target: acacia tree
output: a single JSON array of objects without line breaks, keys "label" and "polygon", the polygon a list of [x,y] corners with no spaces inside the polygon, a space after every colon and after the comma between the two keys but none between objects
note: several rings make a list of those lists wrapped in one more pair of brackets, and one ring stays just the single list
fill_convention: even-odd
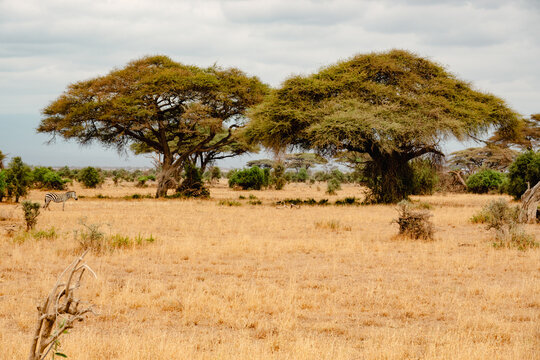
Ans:
[{"label": "acacia tree", "polygon": [[508,148],[513,146],[525,151],[538,151],[540,147],[540,114],[532,114],[529,119],[525,119],[518,128],[515,136],[508,138],[504,132],[497,132],[489,139],[489,143],[493,143],[501,147]]},{"label": "acacia tree", "polygon": [[165,56],[151,56],[130,62],[124,68],[112,71],[107,75],[69,85],[64,93],[43,110],[44,117],[37,130],[43,133],[50,133],[53,139],[57,134],[66,139],[74,139],[83,145],[96,141],[122,151],[132,144],[137,143],[159,154],[160,169],[156,197],[164,196],[174,184],[174,178],[181,170],[186,159],[198,152],[220,149],[231,144],[236,128],[243,126],[245,110],[262,100],[268,88],[256,78],[248,76],[236,68],[223,69],[218,67],[202,68],[177,63]]},{"label": "acacia tree", "polygon": [[506,171],[519,154],[519,152],[510,148],[500,146],[493,144],[489,144],[483,147],[470,148],[454,152],[450,156],[448,163],[449,167],[461,170],[468,174],[472,174],[480,169],[485,168],[500,171]]},{"label": "acacia tree", "polygon": [[482,136],[495,127],[508,136],[513,135],[521,120],[500,98],[473,90],[469,84],[456,78],[439,65],[406,51],[394,50],[389,52],[360,55],[327,67],[312,75],[291,77],[283,83],[282,87],[272,92],[268,99],[250,112],[251,122],[245,133],[248,138],[278,151],[286,147],[316,150],[320,153],[334,156],[342,152],[349,151],[369,156],[363,170],[371,190],[371,201],[387,203],[400,201],[413,191],[413,175],[409,161],[420,156],[443,156],[440,146],[441,139],[453,136],[460,140]]}]

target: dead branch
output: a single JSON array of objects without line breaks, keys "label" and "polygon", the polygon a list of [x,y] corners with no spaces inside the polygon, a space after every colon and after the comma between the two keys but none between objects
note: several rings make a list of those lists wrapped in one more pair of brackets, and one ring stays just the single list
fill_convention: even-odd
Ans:
[{"label": "dead branch", "polygon": [[57,342],[59,337],[69,329],[73,328],[75,322],[83,320],[86,313],[94,313],[91,305],[86,307],[79,307],[84,304],[81,300],[75,297],[75,291],[80,287],[81,279],[87,269],[95,278],[97,276],[88,265],[82,261],[88,251],[86,251],[68,266],[61,274],[47,297],[41,305],[37,307],[38,311],[38,318],[32,341],[31,348],[28,360],[44,360]]},{"label": "dead branch", "polygon": [[522,195],[521,199],[522,203],[520,209],[518,221],[524,223],[536,223],[536,216],[538,205],[540,202],[540,181],[533,187],[531,189],[528,183],[528,190]]}]

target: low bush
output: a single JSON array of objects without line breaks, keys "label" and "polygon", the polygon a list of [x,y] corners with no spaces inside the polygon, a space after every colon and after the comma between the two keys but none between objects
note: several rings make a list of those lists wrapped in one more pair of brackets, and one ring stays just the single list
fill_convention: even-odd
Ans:
[{"label": "low bush", "polygon": [[244,190],[260,190],[264,186],[268,184],[267,176],[263,170],[256,166],[246,169],[237,171],[233,173],[229,179],[229,187],[233,188],[236,186],[240,187]]},{"label": "low bush", "polygon": [[23,201],[22,204],[22,209],[24,213],[24,217],[26,224],[26,229],[27,231],[32,230],[35,226],[37,222],[37,217],[39,216],[40,212],[41,205],[39,203],[35,203],[30,201]]},{"label": "low bush", "polygon": [[403,200],[397,204],[398,206],[397,210],[399,215],[398,219],[393,221],[399,225],[399,234],[415,239],[433,240],[434,230],[432,222],[430,221],[431,213],[425,210],[417,210],[409,201]]}]

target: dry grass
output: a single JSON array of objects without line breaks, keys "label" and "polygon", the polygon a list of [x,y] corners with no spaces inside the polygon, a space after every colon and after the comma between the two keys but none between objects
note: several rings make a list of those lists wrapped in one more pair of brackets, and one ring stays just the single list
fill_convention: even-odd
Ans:
[{"label": "dry grass", "polygon": [[[416,198],[433,206],[435,242],[395,240],[397,225],[390,222],[397,214],[394,206],[303,206],[299,209],[276,209],[274,201],[286,198],[338,199],[362,194],[359,187],[346,186],[334,196],[326,196],[324,185],[288,185],[284,191],[231,191],[223,184],[213,187],[211,200],[121,200],[124,195],[155,192],[153,188],[115,187],[109,185],[97,190],[75,189],[86,198],[67,202],[64,213],[58,203],[38,218],[37,231],[54,227],[58,236],[50,240],[29,239],[16,244],[2,229],[22,223],[22,211],[13,205],[0,205],[0,359],[22,359],[26,358],[38,303],[49,290],[61,270],[72,260],[78,245],[73,236],[83,215],[89,223],[101,223],[106,234],[121,234],[133,238],[152,234],[156,242],[88,257],[87,261],[98,274],[98,280],[88,280],[80,295],[94,303],[101,315],[89,318],[63,339],[62,350],[72,359],[440,359],[539,359],[540,339],[540,250],[495,250],[490,243],[491,234],[480,225],[471,224],[468,219],[495,196],[446,195]],[[218,201],[228,199],[239,201],[241,206],[221,206]],[[256,195],[263,205],[249,205],[248,194]],[[30,199],[42,202],[43,192],[31,192]],[[528,225],[527,230],[539,236],[539,226]],[[98,194],[114,197],[110,199],[89,198]]]}]

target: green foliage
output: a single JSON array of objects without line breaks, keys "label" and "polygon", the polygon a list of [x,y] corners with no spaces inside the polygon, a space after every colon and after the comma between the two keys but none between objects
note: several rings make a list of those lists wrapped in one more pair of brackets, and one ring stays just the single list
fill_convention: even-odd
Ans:
[{"label": "green foliage", "polygon": [[68,166],[64,166],[57,171],[58,174],[61,178],[76,179],[77,175],[77,171],[73,170],[71,170]]},{"label": "green foliage", "polygon": [[184,179],[178,187],[176,191],[179,196],[184,197],[209,197],[210,193],[208,189],[204,186],[204,183],[200,168],[199,168],[192,163],[191,162],[187,162],[184,167]]},{"label": "green foliage", "polygon": [[134,194],[130,195],[124,196],[124,199],[127,200],[132,200],[145,199],[150,199],[154,197],[149,194]]},{"label": "green foliage", "polygon": [[14,196],[17,203],[21,196],[25,196],[28,192],[28,187],[30,186],[32,178],[30,169],[27,165],[23,163],[21,157],[14,157],[11,161],[8,168],[7,173],[7,180],[6,178],[8,196],[10,197]]},{"label": "green foliage", "polygon": [[327,184],[327,188],[326,193],[330,195],[335,195],[339,189],[340,191],[341,189],[341,183],[336,177],[332,177],[328,180]]},{"label": "green foliage", "polygon": [[245,190],[260,190],[266,184],[268,184],[268,180],[267,176],[263,170],[256,166],[254,167],[237,171],[229,178],[229,187],[233,187],[238,186]]},{"label": "green foliage", "polygon": [[87,167],[78,172],[78,181],[82,183],[85,187],[90,188],[95,188],[99,185],[103,183],[103,180],[100,174],[96,168],[92,167]]},{"label": "green foliage", "polygon": [[3,170],[0,170],[0,203],[7,194],[7,171]]},{"label": "green foliage", "polygon": [[515,199],[519,199],[527,189],[529,184],[531,188],[540,180],[540,152],[528,151],[515,158],[517,159],[510,165],[508,176],[509,180],[505,188],[509,195],[513,195]]},{"label": "green foliage", "polygon": [[245,143],[236,130],[244,117],[246,109],[260,102],[269,89],[258,78],[248,76],[237,68],[224,69],[217,66],[205,68],[177,63],[167,56],[146,56],[133,61],[122,68],[112,70],[109,74],[69,85],[66,91],[43,110],[43,118],[37,131],[61,136],[66,139],[74,139],[83,145],[95,141],[122,150],[129,146],[137,153],[156,153],[160,155],[162,172],[158,184],[157,196],[165,196],[173,177],[180,172],[181,166],[194,156],[203,156],[205,164],[217,157],[227,157],[253,149]]},{"label": "green foliage", "polygon": [[498,190],[503,183],[505,175],[495,170],[485,169],[469,176],[466,182],[468,190],[474,193],[486,193],[492,190]]},{"label": "green foliage", "polygon": [[30,201],[23,201],[22,204],[22,209],[24,213],[24,217],[26,224],[26,229],[27,231],[32,230],[35,226],[37,222],[37,217],[38,217],[40,213],[40,209],[41,205],[39,203],[35,203]]},{"label": "green foliage", "polygon": [[473,90],[469,84],[456,78],[440,65],[406,51],[394,50],[388,52],[358,55],[348,60],[323,68],[317,73],[306,76],[294,76],[286,80],[280,88],[273,91],[262,104],[255,106],[249,115],[252,121],[244,132],[252,142],[259,142],[272,149],[281,150],[288,146],[312,150],[334,156],[346,151],[366,156],[367,162],[363,171],[372,193],[370,197],[372,201],[386,203],[396,202],[410,195],[413,188],[413,173],[408,164],[410,160],[428,154],[441,156],[440,140],[452,136],[461,140],[471,136],[482,136],[490,127],[504,128],[507,135],[515,133],[521,122],[520,117],[505,105],[503,100],[492,95]]},{"label": "green foliage", "polygon": [[243,205],[239,202],[234,200],[227,199],[225,200],[220,200],[218,204],[224,206],[228,206],[230,207],[235,206],[239,206]]},{"label": "green foliage", "polygon": [[286,183],[287,182],[284,176],[285,170],[285,166],[280,162],[276,162],[273,167],[272,182],[274,186],[275,190],[282,190]]},{"label": "green foliage", "polygon": [[[156,179],[155,175],[151,174],[147,175],[143,175],[138,177],[136,186],[139,187],[144,187],[148,186],[146,184],[147,181],[155,181]],[[113,180],[114,182],[114,177]]]},{"label": "green foliage", "polygon": [[503,198],[498,200],[494,200],[482,208],[481,212],[473,216],[470,220],[474,223],[485,223],[487,229],[495,229],[495,238],[493,244],[494,248],[515,248],[521,250],[525,250],[529,248],[535,248],[540,245],[536,242],[534,236],[526,233],[518,222],[519,210],[519,206],[510,206],[508,202]]},{"label": "green foliage", "polygon": [[426,159],[416,159],[411,161],[411,168],[413,173],[411,194],[418,195],[432,195],[439,181],[436,168],[435,168],[430,160]]},{"label": "green foliage", "polygon": [[339,189],[340,191],[341,189],[341,184],[345,179],[345,177],[343,173],[338,169],[334,169],[330,174],[330,178],[327,182],[327,188],[326,193],[330,195],[335,195]]},{"label": "green foliage", "polygon": [[120,234],[107,235],[101,230],[102,224],[87,224],[85,218],[79,220],[79,224],[82,225],[82,229],[74,231],[74,237],[78,242],[81,250],[89,250],[97,254],[101,254],[105,252],[111,252],[118,249],[123,249],[132,248],[135,246],[140,246],[146,243],[151,243],[155,242],[155,238],[152,235],[145,237],[140,234],[133,238]]},{"label": "green foliage", "polygon": [[212,168],[210,170],[210,180],[212,181],[216,181],[220,179],[221,179],[222,175],[220,168],[217,166],[212,166]]},{"label": "green foliage", "polygon": [[32,179],[35,187],[37,188],[57,190],[65,190],[65,184],[70,180],[63,179],[58,172],[56,172],[50,168],[42,167],[35,167],[32,172]]}]

